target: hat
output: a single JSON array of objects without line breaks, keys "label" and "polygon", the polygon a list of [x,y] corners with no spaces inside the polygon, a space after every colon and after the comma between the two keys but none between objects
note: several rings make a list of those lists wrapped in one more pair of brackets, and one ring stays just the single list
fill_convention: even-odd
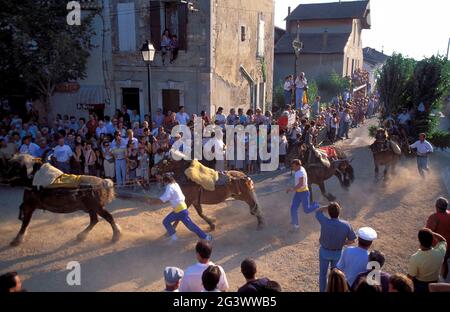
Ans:
[{"label": "hat", "polygon": [[377,234],[375,230],[369,227],[363,227],[358,230],[358,237],[362,239],[370,242],[376,240],[377,238]]},{"label": "hat", "polygon": [[166,267],[164,271],[164,276],[166,284],[171,285],[175,284],[182,278],[184,274],[183,270],[180,269],[176,267]]}]

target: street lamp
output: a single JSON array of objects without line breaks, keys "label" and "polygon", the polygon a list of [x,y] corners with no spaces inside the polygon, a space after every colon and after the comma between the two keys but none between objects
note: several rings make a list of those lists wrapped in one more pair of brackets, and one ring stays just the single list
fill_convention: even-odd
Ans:
[{"label": "street lamp", "polygon": [[295,69],[294,74],[295,72],[295,79],[297,76],[297,64],[300,53],[303,48],[303,44],[300,40],[300,23],[298,23],[297,26],[297,35],[296,39],[293,40],[292,44],[295,54]]},{"label": "street lamp", "polygon": [[147,40],[143,45],[141,49],[142,56],[145,63],[147,63],[148,75],[148,97],[149,109],[149,113],[150,119],[152,114],[151,101],[151,84],[150,67],[151,63],[154,59],[155,53],[155,49],[153,45]]}]

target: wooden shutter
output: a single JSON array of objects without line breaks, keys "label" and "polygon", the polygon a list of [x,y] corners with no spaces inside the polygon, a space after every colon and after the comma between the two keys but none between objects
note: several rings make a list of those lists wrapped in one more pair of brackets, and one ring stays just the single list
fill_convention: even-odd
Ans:
[{"label": "wooden shutter", "polygon": [[151,38],[150,39],[156,50],[160,50],[161,44],[161,37],[162,33],[161,26],[161,17],[160,15],[161,5],[160,1],[150,1],[150,34]]},{"label": "wooden shutter", "polygon": [[178,30],[179,36],[178,34],[179,46],[180,50],[187,50],[187,34],[188,14],[188,7],[186,3],[180,3],[178,7],[178,22],[179,32]]},{"label": "wooden shutter", "polygon": [[117,7],[119,42],[119,51],[136,51],[135,13],[135,7],[133,2],[128,3],[118,3]]}]

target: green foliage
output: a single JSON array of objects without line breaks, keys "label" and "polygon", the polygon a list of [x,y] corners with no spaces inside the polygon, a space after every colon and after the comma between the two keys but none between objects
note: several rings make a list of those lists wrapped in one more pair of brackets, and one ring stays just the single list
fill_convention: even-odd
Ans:
[{"label": "green foliage", "polygon": [[274,84],[273,97],[273,104],[272,111],[276,112],[277,110],[282,109],[283,109],[285,105],[284,92],[284,85],[282,81],[281,80],[278,84]]},{"label": "green foliage", "polygon": [[450,147],[450,133],[440,130],[436,130],[429,134],[428,139],[433,146],[437,148],[443,149],[448,148]]},{"label": "green foliage", "polygon": [[308,103],[311,104],[315,101],[315,99],[319,94],[317,83],[313,80],[309,80],[311,81],[308,81]]},{"label": "green foliage", "polygon": [[323,75],[319,77],[316,81],[318,91],[322,97],[329,99],[337,95],[342,94],[345,90],[349,88],[349,81],[345,78],[340,76],[340,75],[333,71],[330,75]]},{"label": "green foliage", "polygon": [[397,111],[407,105],[409,99],[411,87],[411,79],[413,76],[415,63],[416,63],[414,59],[404,57],[400,54],[393,54],[386,62],[381,71],[379,80],[378,81],[378,88],[380,92],[380,98],[386,109],[384,113],[388,114]]},{"label": "green foliage", "polygon": [[416,65],[412,79],[413,90],[412,91],[412,98],[414,107],[418,107],[420,103],[424,103],[427,112],[429,112],[433,109],[438,109],[443,97],[447,95],[450,82],[450,77],[449,62],[444,57],[438,56],[431,56],[433,57],[421,60]]},{"label": "green foliage", "polygon": [[[94,32],[91,25],[92,20],[97,12],[93,10],[81,20],[81,25],[68,26],[66,19],[68,12],[65,4],[57,0],[50,0],[43,2],[39,0],[30,0],[16,1],[0,0],[0,7],[2,7],[0,30],[0,46],[0,59],[4,60],[3,56],[8,55],[5,62],[0,62],[0,76],[16,78],[26,77],[20,81],[28,88],[35,90],[43,99],[46,105],[57,83],[86,78],[86,64],[92,47],[90,39]],[[4,92],[8,90],[0,90]]]}]

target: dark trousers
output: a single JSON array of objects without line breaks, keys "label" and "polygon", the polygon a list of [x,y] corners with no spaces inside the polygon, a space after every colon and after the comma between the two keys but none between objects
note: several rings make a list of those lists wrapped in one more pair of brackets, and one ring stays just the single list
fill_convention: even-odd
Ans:
[{"label": "dark trousers", "polygon": [[414,292],[421,293],[425,293],[429,292],[429,284],[433,283],[437,283],[439,281],[426,282],[420,281],[415,278],[413,279],[414,287]]}]

